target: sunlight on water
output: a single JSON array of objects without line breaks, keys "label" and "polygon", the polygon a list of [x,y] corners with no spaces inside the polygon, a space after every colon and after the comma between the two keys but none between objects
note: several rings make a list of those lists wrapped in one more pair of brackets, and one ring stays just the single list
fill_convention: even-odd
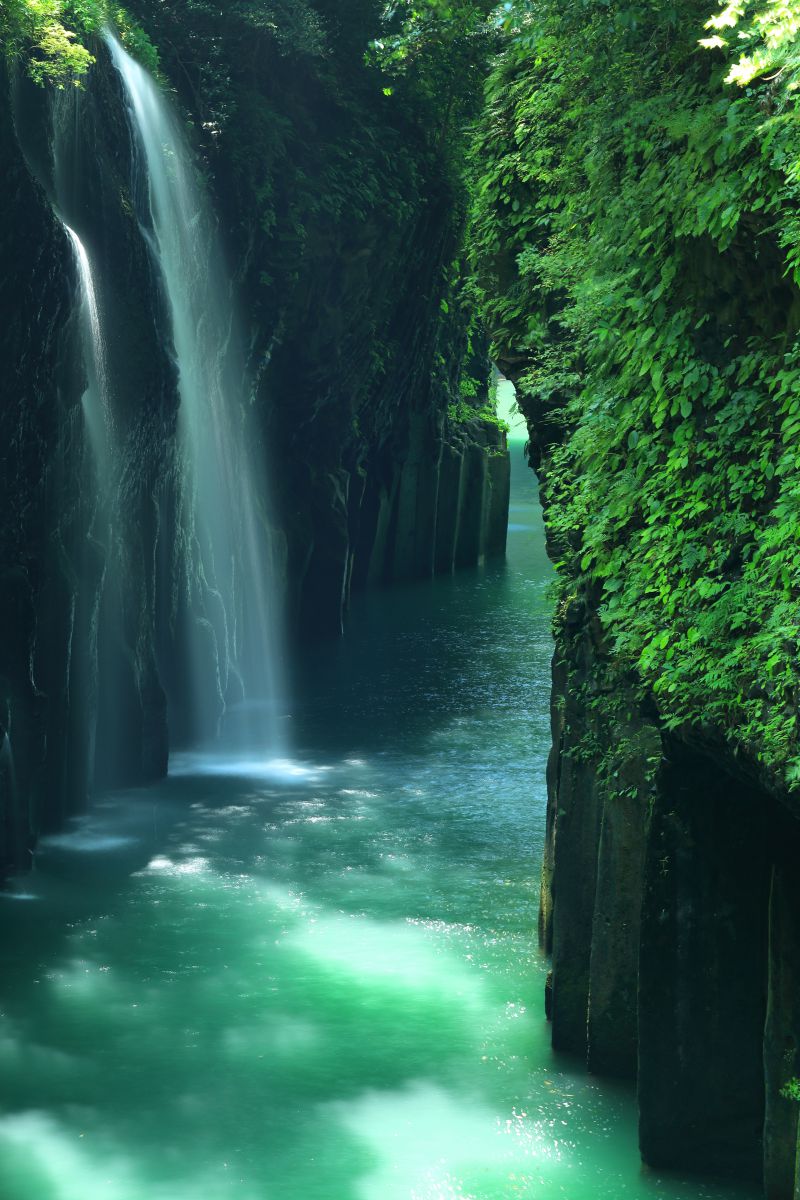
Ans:
[{"label": "sunlight on water", "polygon": [[471,974],[457,958],[447,961],[442,947],[437,945],[420,930],[406,924],[374,921],[352,913],[342,917],[320,916],[311,917],[304,926],[287,935],[287,944],[312,957],[321,965],[332,969],[341,981],[342,976],[352,975],[359,988],[377,985],[415,992],[419,995],[426,993],[443,993],[445,1002],[478,1008],[482,991],[482,980]]},{"label": "sunlight on water", "polygon": [[[658,1200],[753,1200],[751,1191],[644,1173],[638,1161],[631,1089],[600,1082],[552,1055],[541,1005],[546,963],[536,950],[537,880],[544,825],[544,770],[549,741],[549,571],[539,541],[511,533],[508,564],[374,596],[356,608],[345,643],[318,648],[300,671],[296,760],[265,763],[256,756],[183,755],[160,788],[107,796],[62,835],[43,841],[34,872],[19,886],[36,904],[7,904],[0,933],[0,1090],[0,1197],[4,1200]],[[530,479],[522,475],[516,501],[536,527]]]},{"label": "sunlight on water", "polygon": [[244,777],[259,781],[270,780],[279,783],[308,782],[319,778],[333,768],[323,765],[310,765],[282,758],[268,759],[229,754],[184,753],[173,756],[170,765],[170,775],[174,777],[211,775]]},{"label": "sunlight on water", "polygon": [[359,1200],[439,1200],[443,1197],[468,1200],[489,1194],[501,1197],[514,1195],[513,1186],[533,1157],[558,1161],[549,1142],[539,1139],[531,1127],[519,1129],[517,1121],[503,1122],[478,1098],[459,1092],[450,1092],[424,1081],[412,1082],[396,1093],[368,1092],[349,1103],[333,1107],[346,1130],[367,1146],[378,1165],[356,1184]]},{"label": "sunlight on water", "polygon": [[207,872],[210,866],[207,859],[200,857],[196,857],[176,862],[162,855],[158,855],[149,862],[144,870],[148,873],[157,872],[180,876],[201,874]]},{"label": "sunlight on water", "polygon": [[0,1120],[0,1187],[8,1188],[1,1195],[23,1195],[15,1189],[21,1185],[35,1190],[25,1192],[30,1198],[49,1197],[56,1200],[145,1200],[180,1200],[227,1200],[235,1187],[235,1194],[243,1200],[269,1200],[270,1192],[242,1187],[224,1163],[216,1178],[204,1170],[178,1184],[172,1182],[162,1186],[148,1184],[145,1193],[140,1169],[134,1153],[128,1157],[112,1145],[87,1133],[75,1134],[70,1126],[62,1127],[45,1113],[33,1112]]}]

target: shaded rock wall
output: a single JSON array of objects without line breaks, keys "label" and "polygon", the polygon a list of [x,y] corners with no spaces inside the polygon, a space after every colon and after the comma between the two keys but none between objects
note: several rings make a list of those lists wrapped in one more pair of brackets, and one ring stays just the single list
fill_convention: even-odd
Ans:
[{"label": "shaded rock wall", "polygon": [[674,743],[667,743],[653,810],[648,821],[639,967],[639,1085],[641,1150],[647,1162],[756,1178],[760,1176],[764,1094],[762,1056],[767,990],[767,910],[769,890],[768,813],[764,800],[708,759]]},{"label": "shaded rock wall", "polygon": [[[155,497],[174,473],[171,451],[175,413],[174,371],[158,325],[157,307],[142,300],[155,294],[149,259],[130,207],[130,138],[111,74],[98,72],[89,91],[67,96],[48,94],[17,77],[1,79],[12,112],[0,135],[8,185],[3,191],[0,265],[4,371],[3,422],[11,434],[3,443],[3,521],[0,526],[3,629],[0,670],[7,766],[3,773],[5,830],[0,862],[23,866],[37,834],[55,828],[81,808],[94,781],[139,782],[165,773],[167,749],[166,697],[159,680],[155,642],[157,581]],[[81,330],[79,272],[61,217],[80,235],[105,286],[100,298],[104,323],[119,335],[107,342],[108,367],[123,384],[114,398],[114,444],[100,451],[89,408],[85,340]]]},{"label": "shaded rock wall", "polygon": [[[4,426],[15,433],[3,439],[0,451],[0,499],[4,516],[0,530],[0,613],[3,617],[0,644],[0,720],[2,724],[2,858],[23,862],[31,844],[45,783],[46,716],[44,700],[33,672],[37,595],[44,584],[45,552],[53,546],[57,513],[69,510],[63,494],[67,489],[50,467],[60,448],[68,445],[76,417],[75,402],[59,404],[50,380],[80,372],[76,324],[70,320],[69,255],[64,239],[60,238],[24,161],[10,120],[0,127],[0,151],[4,165],[3,218],[0,222],[0,318],[7,350],[4,390]],[[16,248],[21,241],[34,249],[33,257],[21,260]]]},{"label": "shaded rock wall", "polygon": [[273,495],[288,550],[288,613],[300,637],[339,631],[351,589],[451,569],[503,550],[508,469],[503,433],[490,422],[451,423],[446,415],[467,379],[476,413],[488,397],[489,353],[472,324],[471,305],[459,294],[466,202],[461,161],[447,143],[462,138],[459,127],[448,131],[409,84],[408,92],[365,63],[364,49],[380,32],[380,6],[364,0],[312,1],[296,9],[297,20],[314,38],[284,37],[223,8],[185,11],[148,0],[137,0],[133,7],[161,50],[163,66],[192,122],[220,220],[249,335],[250,376],[270,455]]},{"label": "shaded rock wall", "polygon": [[800,1191],[800,1173],[797,1169],[798,1116],[800,1104],[780,1094],[787,1080],[800,1076],[800,1015],[797,998],[800,994],[800,897],[798,893],[796,865],[797,840],[790,836],[778,849],[772,871],[769,916],[768,999],[764,1043],[764,1058],[766,1089],[765,1156],[765,1180],[767,1200],[780,1200],[784,1197],[796,1197]]},{"label": "shaded rock wall", "polygon": [[[176,436],[179,393],[162,293],[147,244],[147,203],[116,75],[99,45],[98,62],[80,93],[55,95],[3,74],[0,85],[13,115],[0,129],[4,184],[0,200],[0,322],[4,376],[0,554],[0,870],[27,866],[37,835],[82,810],[93,786],[140,783],[165,773],[169,747],[187,740],[192,686],[219,688],[213,605],[183,501],[183,466]],[[197,122],[198,160],[209,173],[249,335],[249,384],[264,439],[269,446],[287,606],[302,636],[339,631],[351,589],[449,570],[504,551],[508,492],[508,460],[502,431],[479,418],[458,425],[447,418],[468,354],[467,315],[452,299],[461,223],[450,184],[435,183],[442,165],[420,136],[398,154],[410,131],[377,110],[383,93],[364,95],[360,58],[325,56],[325,81],[313,61],[279,55],[267,38],[261,58],[248,56],[248,84],[269,93],[268,145],[261,139],[260,108],[241,103],[238,137],[219,145],[202,126],[202,101],[185,105]],[[92,426],[79,271],[60,215],[85,244],[96,279],[111,388],[108,444],[101,447]],[[364,182],[352,148],[356,136],[375,147],[370,186],[392,172],[385,198],[375,186],[356,215],[314,207],[336,161],[339,179],[357,191]],[[187,668],[187,625],[201,616],[209,630],[206,667],[193,680]],[[271,218],[258,209],[249,181],[254,162],[275,194]],[[300,187],[285,164],[303,161],[303,225],[292,208]],[[166,58],[165,67],[186,79],[184,65]]]},{"label": "shaded rock wall", "polygon": [[290,553],[297,569],[288,583],[296,598],[295,627],[302,636],[338,633],[353,590],[452,571],[504,553],[507,533],[510,475],[505,433],[494,423],[476,418],[464,425],[451,425],[442,415],[428,412],[410,414],[406,445],[385,450],[374,460],[366,453],[355,469],[340,466],[323,472],[308,465],[304,485],[294,484],[311,502],[301,507],[294,501],[294,516],[303,520],[305,539],[295,525],[290,534]]},{"label": "shaded rock wall", "polygon": [[780,1093],[798,1075],[800,883],[796,872],[800,827],[784,793],[694,729],[666,733],[652,703],[606,652],[591,597],[574,601],[561,613],[554,668],[553,711],[554,747],[549,771],[548,834],[543,867],[540,935],[553,957],[550,1006],[554,1048],[582,1056],[591,1071],[637,1079],[642,1156],[652,1166],[762,1180],[768,1198],[791,1200],[795,1197],[798,1104]]}]

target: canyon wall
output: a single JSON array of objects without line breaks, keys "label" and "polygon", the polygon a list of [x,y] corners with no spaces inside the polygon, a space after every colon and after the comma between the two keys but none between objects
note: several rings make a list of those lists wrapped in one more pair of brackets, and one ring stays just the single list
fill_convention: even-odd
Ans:
[{"label": "canyon wall", "polygon": [[790,1200],[796,1195],[797,1102],[783,1093],[800,1068],[797,914],[800,895],[795,867],[800,849],[800,820],[787,794],[697,730],[666,731],[656,705],[622,672],[606,644],[590,599],[567,607],[558,629],[552,701],[554,740],[549,770],[547,846],[542,876],[541,941],[553,957],[548,1001],[554,1049],[581,1057],[591,1072],[637,1080],[642,1157],[649,1165],[764,1182],[766,1196]]},{"label": "canyon wall", "polygon": [[[165,298],[151,252],[147,195],[119,79],[100,40],[92,48],[97,60],[79,89],[39,88],[11,67],[0,79],[8,110],[0,135],[5,184],[0,201],[0,295],[4,367],[0,600],[4,628],[0,646],[0,864],[5,871],[29,866],[37,837],[83,809],[93,787],[146,782],[165,772],[170,748],[192,738],[192,690],[202,686],[225,703],[219,630],[225,621],[185,511],[185,466],[178,438],[178,379]],[[254,416],[273,496],[259,500],[291,631],[304,638],[339,633],[351,589],[425,577],[504,552],[508,497],[508,459],[502,427],[487,415],[489,360],[459,293],[458,255],[464,228],[457,183],[429,139],[385,105],[379,77],[333,37],[316,56],[262,31],[227,100],[236,108],[235,135],[209,115],[203,80],[188,67],[187,41],[204,35],[186,28],[181,41],[164,33],[162,85],[179,84],[175,97],[213,201],[247,345],[243,394]],[[85,287],[72,238],[78,238],[91,266],[103,341],[102,388],[87,350]],[[204,666],[188,671],[187,630],[198,625],[207,631]],[[193,40],[194,64],[212,62],[221,45],[211,31],[203,54]]]},{"label": "canyon wall", "polygon": [[540,927],[553,967],[546,998],[556,1050],[580,1056],[590,1071],[637,1079],[642,1157],[649,1165],[759,1180],[773,1200],[796,1198],[800,997],[797,985],[798,838],[800,834],[800,524],[798,273],[795,192],[797,72],[785,26],[759,5],[714,17],[703,0],[619,6],[590,2],[579,7],[544,3],[528,26],[522,18],[493,66],[475,144],[477,182],[472,235],[496,362],[516,383],[542,488],[549,550],[558,570],[549,801]]}]

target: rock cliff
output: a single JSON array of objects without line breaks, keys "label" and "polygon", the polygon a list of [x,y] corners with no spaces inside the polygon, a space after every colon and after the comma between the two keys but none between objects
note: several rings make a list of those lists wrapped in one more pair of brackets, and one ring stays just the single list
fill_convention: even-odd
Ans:
[{"label": "rock cliff", "polygon": [[559,567],[548,820],[540,926],[553,966],[547,998],[555,1048],[579,1055],[593,1071],[638,1079],[641,1154],[648,1164],[761,1179],[770,1198],[792,1200],[797,1195],[798,1019],[796,916],[800,888],[791,871],[800,835],[798,696],[798,324],[794,174],[797,71],[783,17],[767,20],[759,5],[710,18],[707,5],[688,0],[675,5],[542,5],[529,25],[521,18],[493,67],[474,151],[479,171],[473,230],[486,316],[498,364],[517,384],[542,487],[550,554]]},{"label": "rock cliff", "polygon": [[[264,31],[245,56],[209,31],[205,55],[154,18],[152,34],[163,37],[162,82],[173,85],[216,211],[246,335],[250,399],[269,458],[279,581],[297,633],[305,638],[339,632],[352,588],[429,575],[503,552],[509,491],[505,434],[478,413],[486,397],[488,365],[459,294],[457,259],[463,233],[463,204],[435,146],[393,109],[341,28],[316,57]],[[37,836],[82,809],[93,786],[139,783],[164,773],[170,748],[193,733],[186,639],[194,596],[202,593],[207,615],[214,602],[182,503],[184,466],[176,436],[179,403],[176,365],[162,291],[148,246],[147,199],[118,78],[101,41],[81,89],[40,88],[13,71],[0,79],[9,114],[0,131],[5,177],[0,206],[0,298],[4,362],[2,471],[0,701],[0,863],[4,870],[27,866]],[[96,303],[103,329],[102,372],[111,382],[105,397],[87,347],[85,282],[75,247],[79,242],[91,264]],[[239,63],[229,95],[236,119],[221,127],[202,67],[228,51]],[[223,666],[211,612],[204,679],[217,692]],[[465,377],[476,400],[466,416],[453,408]],[[104,443],[97,412],[105,403],[108,434]]]},{"label": "rock cliff", "polygon": [[797,1103],[782,1093],[798,1071],[797,882],[792,867],[800,847],[797,813],[783,792],[696,731],[666,732],[655,704],[625,678],[605,645],[589,599],[562,613],[554,663],[553,710],[554,741],[549,772],[548,841],[543,871],[540,928],[543,945],[553,954],[550,1008],[554,1048],[582,1056],[591,1072],[637,1079],[642,1158],[653,1166],[764,1180],[767,1196],[790,1200],[796,1187]]}]

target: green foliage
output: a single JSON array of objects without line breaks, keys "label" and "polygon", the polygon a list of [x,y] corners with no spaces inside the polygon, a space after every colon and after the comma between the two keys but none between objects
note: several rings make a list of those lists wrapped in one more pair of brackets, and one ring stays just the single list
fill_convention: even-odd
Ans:
[{"label": "green foliage", "polygon": [[800,54],[797,38],[800,29],[800,4],[793,0],[733,0],[723,6],[722,11],[709,19],[705,26],[713,33],[700,41],[705,48],[733,51],[733,57],[739,50],[738,59],[727,74],[727,81],[745,85],[768,73],[788,73],[783,83],[796,88]]},{"label": "green foliage", "polygon": [[50,82],[60,87],[78,81],[86,73],[94,59],[87,47],[79,40],[76,25],[83,26],[83,21],[94,23],[96,10],[105,6],[87,1],[74,7],[63,0],[7,0],[0,10],[0,45],[8,57],[25,56],[30,76],[38,83]]},{"label": "green foliage", "polygon": [[7,58],[23,60],[32,79],[39,84],[48,83],[60,88],[70,85],[78,85],[96,59],[89,47],[104,25],[111,23],[116,25],[128,49],[155,71],[158,64],[155,48],[137,23],[130,18],[125,10],[104,0],[5,0],[0,7],[0,49]]},{"label": "green foliage", "polygon": [[488,422],[496,426],[505,432],[509,431],[509,425],[497,413],[493,405],[489,403],[482,404],[478,407],[474,407],[462,399],[448,405],[447,411],[448,419],[454,424],[464,424],[476,419]]},{"label": "green foliage", "polygon": [[450,168],[460,177],[463,171],[466,146],[465,135],[468,122],[477,117],[488,57],[497,44],[498,32],[495,23],[488,18],[495,5],[487,0],[446,0],[397,0],[385,9],[381,29],[370,45],[368,60],[384,73],[390,86],[384,89],[385,95],[427,124],[440,153],[448,157]]},{"label": "green foliage", "polygon": [[134,17],[125,9],[113,4],[108,10],[108,20],[115,28],[122,42],[129,53],[140,62],[154,75],[158,76],[160,72],[160,63],[158,51],[150,37]]},{"label": "green foliage", "polygon": [[800,454],[800,143],[792,29],[794,4],[730,4],[716,19],[722,29],[746,35],[698,49],[709,16],[706,2],[615,4],[592,0],[566,7],[554,1],[512,11],[504,50],[494,64],[473,148],[473,258],[497,360],[516,363],[521,407],[555,433],[546,456],[546,494],[551,531],[561,548],[563,588],[599,591],[602,621],[617,659],[651,688],[667,726],[711,726],[790,786],[800,785]]},{"label": "green foliage", "polygon": [[795,1077],[788,1080],[784,1086],[780,1090],[780,1095],[785,1099],[797,1102],[800,1102],[800,1079]]}]

